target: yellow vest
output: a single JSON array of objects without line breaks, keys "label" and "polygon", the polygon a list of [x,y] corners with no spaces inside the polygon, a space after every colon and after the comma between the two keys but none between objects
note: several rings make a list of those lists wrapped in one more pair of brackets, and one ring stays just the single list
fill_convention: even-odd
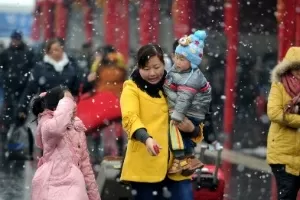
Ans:
[{"label": "yellow vest", "polygon": [[[162,92],[160,92],[161,98],[153,98],[143,91],[139,89],[135,83],[131,80],[127,80],[124,85],[120,100],[122,115],[122,120],[123,126],[128,135],[128,143],[121,176],[121,180],[125,181],[144,182],[152,183],[161,181],[166,177],[167,171],[173,160],[173,156],[169,151],[168,131],[169,127],[168,108],[167,102]],[[133,134],[138,128],[145,128],[151,137],[152,136],[162,148],[158,156],[151,156],[147,150],[145,144],[131,138]],[[179,175],[173,175],[168,177],[173,180],[181,180],[190,179],[190,177],[186,177]],[[202,141],[203,138],[202,133],[199,137],[194,139],[196,143]]]}]

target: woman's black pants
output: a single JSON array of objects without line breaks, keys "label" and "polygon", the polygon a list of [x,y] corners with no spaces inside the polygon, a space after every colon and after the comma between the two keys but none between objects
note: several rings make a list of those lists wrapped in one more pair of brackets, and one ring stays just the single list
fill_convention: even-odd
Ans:
[{"label": "woman's black pants", "polygon": [[272,164],[271,167],[276,180],[278,200],[295,200],[297,199],[297,195],[300,188],[300,176],[297,176],[287,173],[285,169],[285,165],[281,164]]}]

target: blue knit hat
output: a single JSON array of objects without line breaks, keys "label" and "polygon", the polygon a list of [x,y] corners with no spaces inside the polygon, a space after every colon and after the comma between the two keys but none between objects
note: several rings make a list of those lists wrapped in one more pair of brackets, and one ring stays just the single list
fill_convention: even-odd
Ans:
[{"label": "blue knit hat", "polygon": [[190,61],[192,69],[197,69],[202,60],[204,44],[204,41],[207,36],[206,32],[203,30],[199,30],[195,32],[195,33],[188,36],[185,36],[179,39],[179,44],[176,48],[175,53],[182,55],[188,60]]}]

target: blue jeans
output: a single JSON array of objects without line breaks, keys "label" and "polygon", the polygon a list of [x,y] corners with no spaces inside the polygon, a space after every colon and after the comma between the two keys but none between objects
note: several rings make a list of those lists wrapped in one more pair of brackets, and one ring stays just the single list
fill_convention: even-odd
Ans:
[{"label": "blue jeans", "polygon": [[133,192],[134,200],[192,200],[194,199],[193,195],[193,191],[192,184],[191,180],[175,181],[171,180],[167,178],[161,182],[155,183],[141,183],[135,182],[131,183]]}]

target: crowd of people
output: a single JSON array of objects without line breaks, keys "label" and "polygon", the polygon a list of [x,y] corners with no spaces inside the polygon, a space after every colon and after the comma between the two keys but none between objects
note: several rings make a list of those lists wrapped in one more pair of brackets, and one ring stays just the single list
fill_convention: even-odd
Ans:
[{"label": "crowd of people", "polygon": [[[137,66],[129,73],[122,55],[113,47],[109,45],[99,48],[92,56],[89,50],[85,51],[87,60],[85,65],[78,62],[65,51],[63,40],[54,38],[46,42],[43,48],[43,53],[38,54],[24,43],[20,32],[16,31],[12,33],[10,46],[0,54],[2,70],[1,80],[3,84],[4,98],[4,103],[1,114],[1,128],[2,141],[7,142],[5,137],[12,124],[16,126],[24,126],[31,114],[37,124],[35,139],[35,143],[42,150],[38,160],[38,167],[32,183],[32,199],[51,198],[58,195],[62,198],[72,195],[80,199],[100,199],[96,184],[88,150],[85,133],[92,133],[95,137],[99,136],[99,129],[103,124],[91,127],[85,127],[83,121],[76,117],[81,102],[87,99],[93,99],[107,91],[111,92],[120,102],[121,111],[119,120],[128,135],[128,143],[121,178],[123,180],[132,182],[132,187],[139,191],[136,199],[144,199],[146,194],[157,187],[164,185],[181,197],[192,199],[192,187],[188,177],[198,168],[204,165],[193,156],[193,152],[177,158],[187,164],[177,171],[169,170],[169,177],[162,181],[166,176],[167,171],[175,166],[179,167],[176,159],[172,162],[168,155],[168,143],[169,111],[184,115],[179,118],[173,118],[172,128],[182,130],[182,141],[191,141],[192,146],[187,147],[186,150],[193,148],[195,144],[203,139],[202,131],[205,115],[209,113],[210,97],[201,111],[201,118],[197,120],[197,116],[192,119],[191,111],[186,110],[182,113],[176,106],[168,109],[163,90],[167,74],[165,68],[176,68],[169,66],[171,62],[177,63],[178,67],[182,67],[180,73],[186,73],[190,71],[186,81],[193,80],[197,77],[206,79],[197,67],[201,62],[204,44],[205,32],[203,36],[191,35],[188,43],[184,45],[177,41],[174,50],[174,60],[169,59],[158,45],[146,45],[139,50],[137,58]],[[153,165],[149,172],[130,176],[130,166],[139,167],[133,172],[138,174],[141,168],[146,168],[147,163]],[[210,92],[210,86],[206,83],[198,86],[190,85],[191,90],[194,86],[198,94]],[[132,143],[135,149],[140,145],[140,165],[133,164],[139,161],[132,151]],[[176,52],[179,46],[187,49],[193,45],[196,51]],[[30,160],[37,159],[33,153],[33,144],[31,140],[29,155]],[[123,148],[118,148],[117,156],[124,153]],[[124,130],[120,128],[119,138],[123,137]],[[145,105],[137,110],[137,105],[142,105],[145,97]],[[154,174],[163,167],[159,176]],[[184,58],[185,53],[189,53],[191,57]],[[153,119],[158,119],[156,125],[152,123]],[[132,91],[129,87],[134,87],[136,91]],[[163,160],[169,160],[170,166]],[[152,186],[151,182],[160,182]],[[160,109],[152,109],[156,105]],[[181,63],[186,59],[185,66]],[[188,88],[182,94],[189,92]],[[44,187],[46,181],[49,187]],[[150,108],[152,113],[145,110]],[[203,96],[196,103],[203,100]],[[132,130],[132,126],[139,128]],[[165,131],[167,134],[158,134]],[[167,67],[164,63],[170,63]],[[146,184],[140,184],[141,180]],[[66,191],[65,187],[71,188]],[[89,48],[89,44],[84,47]],[[148,176],[152,173],[153,177]],[[137,179],[132,177],[141,177]],[[139,115],[140,119],[136,120]],[[130,81],[126,81],[129,77]]]},{"label": "crowd of people", "polygon": [[[206,35],[206,31],[199,31],[175,41],[171,55],[167,56],[159,45],[153,44],[144,45],[138,50],[132,70],[127,65],[123,56],[112,46],[106,45],[93,51],[91,44],[84,44],[82,54],[75,58],[66,53],[64,41],[58,38],[51,39],[44,44],[41,52],[36,52],[25,44],[22,38],[22,33],[14,31],[11,36],[11,45],[0,53],[1,79],[1,90],[3,94],[3,104],[1,110],[1,138],[3,151],[8,141],[7,134],[12,125],[16,127],[24,126],[32,116],[37,125],[35,137],[36,144],[42,151],[38,159],[38,167],[32,182],[32,199],[86,199],[95,200],[100,198],[92,164],[100,162],[103,155],[97,151],[104,139],[107,147],[106,155],[120,155],[124,156],[120,180],[130,182],[132,188],[136,191],[135,199],[164,199],[165,188],[172,194],[171,199],[193,199],[192,185],[190,176],[204,164],[194,156],[193,148],[203,140],[213,146],[218,143],[212,109],[221,104],[215,97],[222,94],[222,90],[211,80],[217,78],[202,67],[208,63],[204,50]],[[267,158],[277,181],[279,199],[296,199],[300,186],[299,171],[300,167],[298,130],[300,126],[298,121],[299,107],[299,72],[297,56],[300,52],[298,47],[292,47],[282,62],[273,69],[271,90],[264,80],[260,81],[256,88],[246,88],[242,84],[238,85],[237,99],[240,104],[238,112],[252,108],[257,111],[253,114],[262,122],[262,132],[266,133],[271,121],[268,137],[268,149]],[[28,159],[34,160],[32,134],[29,141],[29,152]],[[86,138],[87,133],[93,137],[94,153],[89,154],[90,145]],[[249,83],[249,76],[239,76],[239,82],[245,84]],[[266,134],[259,134],[259,143],[266,143]],[[95,112],[102,109],[103,113],[110,113],[110,117],[100,116]],[[97,101],[98,110],[90,108]],[[102,101],[106,96],[110,104]],[[244,64],[254,66],[255,62],[248,63]],[[91,113],[88,118],[83,113]]]}]

